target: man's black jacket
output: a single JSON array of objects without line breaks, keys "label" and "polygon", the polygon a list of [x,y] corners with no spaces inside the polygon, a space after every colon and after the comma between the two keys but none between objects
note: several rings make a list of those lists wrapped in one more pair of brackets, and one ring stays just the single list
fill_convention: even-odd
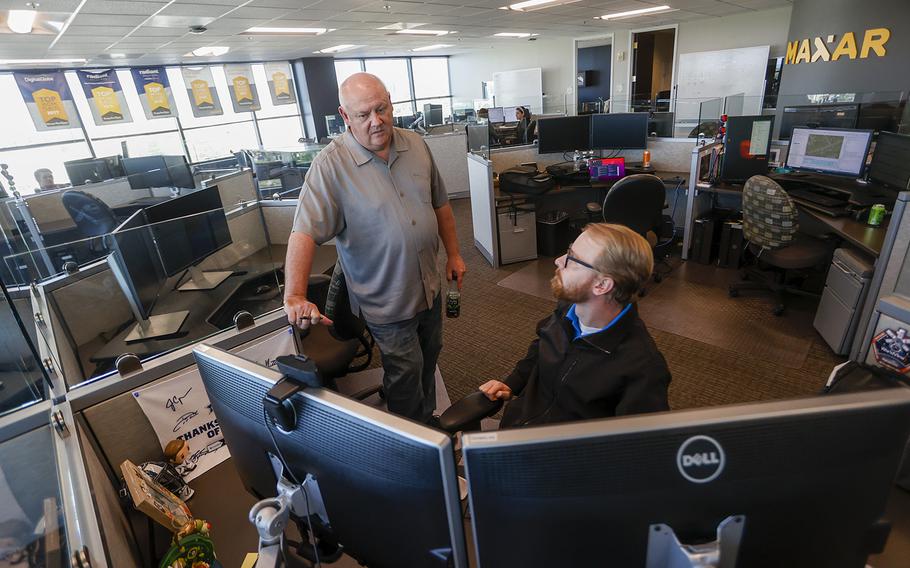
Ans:
[{"label": "man's black jacket", "polygon": [[639,316],[635,305],[607,330],[575,339],[575,330],[566,315],[571,305],[560,303],[553,314],[538,323],[537,338],[531,343],[526,357],[517,363],[513,371],[504,381],[517,397],[507,404],[501,423],[502,428],[601,418],[622,415],[669,410],[667,392],[671,377],[666,362]]}]

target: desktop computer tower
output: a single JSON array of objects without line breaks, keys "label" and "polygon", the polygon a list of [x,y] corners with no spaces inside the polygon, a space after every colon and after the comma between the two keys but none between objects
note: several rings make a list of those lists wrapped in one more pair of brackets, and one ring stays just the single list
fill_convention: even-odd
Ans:
[{"label": "desktop computer tower", "polygon": [[693,242],[690,257],[697,262],[703,264],[710,264],[713,258],[712,249],[714,241],[714,233],[716,222],[714,218],[708,217],[696,219],[694,223]]},{"label": "desktop computer tower", "polygon": [[739,268],[742,256],[744,243],[742,222],[737,220],[725,221],[721,227],[720,240],[718,251],[718,259],[717,266],[723,268]]},{"label": "desktop computer tower", "polygon": [[424,124],[428,127],[443,124],[443,114],[441,105],[428,103],[423,105]]}]

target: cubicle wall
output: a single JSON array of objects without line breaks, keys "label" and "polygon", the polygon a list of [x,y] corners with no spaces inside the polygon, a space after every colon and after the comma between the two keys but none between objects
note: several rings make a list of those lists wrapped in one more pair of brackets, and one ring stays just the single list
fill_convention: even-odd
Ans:
[{"label": "cubicle wall", "polygon": [[463,158],[466,148],[466,135],[463,127],[457,131],[451,133],[425,136],[424,140],[429,148],[450,198],[465,197],[469,195],[469,187],[467,166]]}]

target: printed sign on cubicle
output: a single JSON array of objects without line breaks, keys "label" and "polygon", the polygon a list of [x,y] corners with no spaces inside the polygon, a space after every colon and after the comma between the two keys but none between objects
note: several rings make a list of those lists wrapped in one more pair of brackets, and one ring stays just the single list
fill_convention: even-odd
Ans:
[{"label": "printed sign on cubicle", "polygon": [[[187,441],[189,448],[186,469],[193,468],[183,476],[186,481],[192,480],[230,457],[218,420],[214,413],[199,373],[195,365],[192,369],[172,378],[133,392],[133,396],[154,429],[163,450],[170,441],[179,438]],[[239,356],[266,366],[275,367],[275,361],[278,356],[297,353],[293,330],[290,325],[236,352]]]},{"label": "printed sign on cubicle", "polygon": [[231,97],[234,112],[252,112],[261,108],[253,77],[251,64],[225,64],[223,67]]},{"label": "printed sign on cubicle", "polygon": [[168,78],[164,67],[157,67],[131,68],[132,75],[143,110],[147,119],[177,117],[177,112]]},{"label": "printed sign on cubicle", "polygon": [[78,117],[72,95],[69,89],[63,72],[58,71],[50,72],[15,72],[14,76],[19,89],[28,110],[38,131],[58,130],[78,126]]},{"label": "printed sign on cubicle", "polygon": [[131,123],[132,119],[119,79],[114,69],[93,70],[77,70],[76,72],[89,105],[95,124],[99,126],[115,123]]},{"label": "printed sign on cubicle", "polygon": [[267,62],[263,64],[268,83],[269,91],[273,105],[292,104],[296,102],[295,86],[290,66],[288,62]]},{"label": "printed sign on cubicle", "polygon": [[215,86],[210,67],[182,67],[181,70],[186,87],[187,93],[194,116],[198,118],[203,117],[222,115],[223,111]]}]

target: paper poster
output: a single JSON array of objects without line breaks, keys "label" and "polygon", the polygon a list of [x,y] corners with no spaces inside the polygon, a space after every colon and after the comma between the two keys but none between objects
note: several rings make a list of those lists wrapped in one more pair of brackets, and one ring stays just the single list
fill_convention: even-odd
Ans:
[{"label": "paper poster", "polygon": [[99,126],[115,123],[131,123],[132,119],[119,79],[114,69],[104,69],[96,70],[76,70],[77,74],[90,107],[95,124]]},{"label": "paper poster", "polygon": [[273,105],[292,104],[296,102],[296,92],[290,65],[288,62],[267,62],[263,64],[268,82],[268,86]]},{"label": "paper poster", "polygon": [[78,117],[72,95],[67,85],[63,71],[43,72],[14,72],[14,77],[37,130],[44,131],[70,128],[78,126]]},{"label": "paper poster", "polygon": [[235,112],[252,112],[261,108],[253,77],[252,68],[250,64],[227,64],[223,66],[228,85],[228,88],[231,95],[231,101]]},{"label": "paper poster", "polygon": [[142,68],[132,68],[131,71],[138,95],[147,119],[177,117],[177,112],[168,78],[164,67],[144,67]]},{"label": "paper poster", "polygon": [[210,67],[182,67],[181,69],[189,100],[195,117],[204,117],[222,115],[223,111],[216,91],[212,74]]},{"label": "paper poster", "polygon": [[[183,478],[188,482],[230,457],[218,420],[214,413],[198,370],[194,368],[167,380],[133,392],[134,397],[155,431],[163,451],[168,442],[178,438],[186,440],[189,445],[188,464],[197,466]],[[296,354],[297,350],[292,327],[286,327],[235,353],[243,358],[274,368],[276,358],[281,355]]]}]

